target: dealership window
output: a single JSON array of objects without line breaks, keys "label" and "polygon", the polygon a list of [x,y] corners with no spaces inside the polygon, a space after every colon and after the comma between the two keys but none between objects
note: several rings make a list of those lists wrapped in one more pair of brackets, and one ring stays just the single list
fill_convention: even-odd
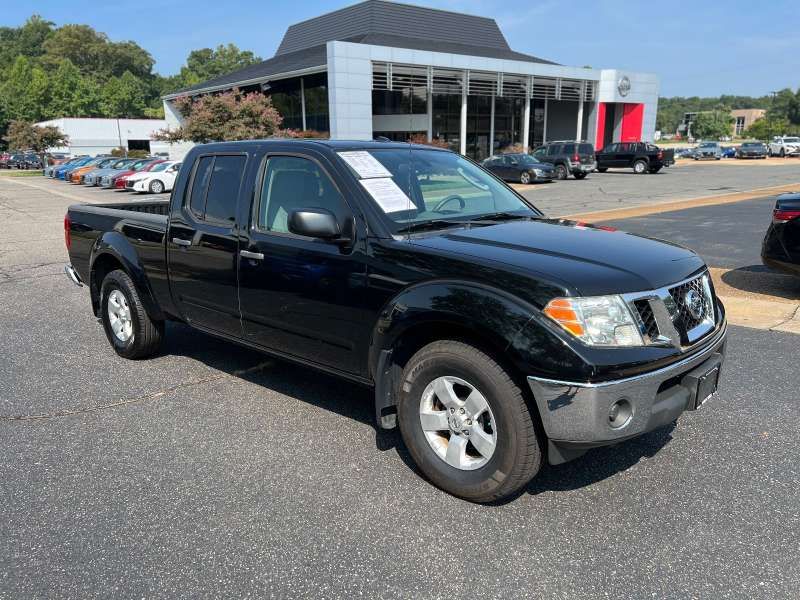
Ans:
[{"label": "dealership window", "polygon": [[433,137],[440,139],[446,142],[451,150],[459,151],[460,147],[460,124],[461,104],[462,100],[461,95],[435,94],[433,97]]},{"label": "dealership window", "polygon": [[300,87],[300,78],[281,80],[270,82],[268,92],[274,106],[283,118],[283,128],[292,129],[302,129],[302,111]]},{"label": "dealership window", "polygon": [[143,140],[137,140],[129,139],[127,143],[128,150],[142,150],[150,153],[150,140],[147,139]]},{"label": "dealership window", "polygon": [[427,92],[425,88],[407,88],[399,90],[373,90],[372,95],[373,115],[421,114],[427,114]]},{"label": "dealership window", "polygon": [[745,129],[745,116],[737,116],[735,124],[735,135],[742,135]]},{"label": "dealership window", "polygon": [[306,129],[324,132],[329,132],[330,128],[329,121],[329,110],[327,80],[327,73],[322,73],[303,77],[304,91],[306,110]]},{"label": "dealership window", "polygon": [[491,96],[468,96],[467,109],[467,155],[476,160],[482,160],[490,155],[491,145],[490,135],[491,131]]},{"label": "dealership window", "polygon": [[519,143],[521,139],[522,117],[525,100],[520,98],[497,97],[495,101],[495,139],[494,141],[495,153],[501,152],[506,148]]}]

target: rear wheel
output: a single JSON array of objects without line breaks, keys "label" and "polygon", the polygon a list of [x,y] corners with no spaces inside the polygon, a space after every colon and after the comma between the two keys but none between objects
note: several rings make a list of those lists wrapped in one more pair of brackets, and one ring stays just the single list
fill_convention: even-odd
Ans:
[{"label": "rear wheel", "polygon": [[506,371],[487,354],[468,344],[452,340],[443,340],[426,345],[410,359],[404,370],[398,412],[401,433],[411,455],[421,470],[434,484],[452,494],[476,502],[489,502],[514,494],[533,478],[541,466],[542,454],[530,411],[520,389]]},{"label": "rear wheel", "polygon": [[604,167],[600,168],[599,166],[597,169],[597,170],[599,173],[603,173],[607,172],[608,168]]},{"label": "rear wheel", "polygon": [[574,175],[575,179],[580,180],[584,179],[587,175],[587,173],[585,172],[576,172],[578,173],[574,173]]},{"label": "rear wheel", "polygon": [[529,184],[531,180],[530,173],[526,171],[523,171],[520,175],[520,183],[525,184]]},{"label": "rear wheel", "polygon": [[164,322],[152,320],[145,310],[134,284],[128,275],[123,270],[114,270],[108,274],[102,282],[101,293],[101,318],[107,338],[118,355],[130,359],[144,358],[156,354],[161,344],[164,333]]},{"label": "rear wheel", "polygon": [[556,179],[561,180],[565,180],[568,176],[568,172],[566,166],[562,164],[555,165],[554,171]]},{"label": "rear wheel", "polygon": [[646,161],[642,160],[636,160],[633,164],[633,169],[634,173],[639,174],[643,174],[648,170],[648,165]]}]

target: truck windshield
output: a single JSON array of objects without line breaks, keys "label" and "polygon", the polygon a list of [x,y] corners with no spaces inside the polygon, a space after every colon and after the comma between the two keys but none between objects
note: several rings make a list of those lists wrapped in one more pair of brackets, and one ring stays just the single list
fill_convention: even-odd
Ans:
[{"label": "truck windshield", "polygon": [[[359,152],[343,152],[339,154],[349,166],[383,214],[387,217],[394,232],[408,230],[409,226],[428,222],[432,225],[439,224],[443,227],[502,213],[507,216],[536,217],[542,216],[533,206],[528,204],[503,184],[473,163],[454,153],[435,150],[409,149],[372,149]],[[377,161],[370,173],[367,166],[373,158]],[[350,158],[357,154],[357,160]]]}]

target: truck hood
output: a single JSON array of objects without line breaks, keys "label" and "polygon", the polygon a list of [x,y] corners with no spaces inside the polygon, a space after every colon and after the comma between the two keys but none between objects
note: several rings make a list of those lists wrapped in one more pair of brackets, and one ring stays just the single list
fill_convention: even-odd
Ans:
[{"label": "truck hood", "polygon": [[517,271],[542,280],[547,280],[565,285],[573,294],[587,296],[646,291],[670,285],[687,278],[703,267],[705,263],[692,251],[674,244],[624,232],[608,227],[595,226],[566,220],[542,219],[530,221],[517,221],[445,232],[440,235],[415,239],[412,243],[434,250],[452,254],[460,257],[469,256],[480,262],[507,265]]}]

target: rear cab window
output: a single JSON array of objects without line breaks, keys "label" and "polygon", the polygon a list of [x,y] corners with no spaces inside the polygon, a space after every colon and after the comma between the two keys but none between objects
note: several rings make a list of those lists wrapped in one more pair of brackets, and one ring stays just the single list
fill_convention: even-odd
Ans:
[{"label": "rear cab window", "polygon": [[190,210],[198,219],[229,225],[233,224],[236,219],[237,201],[246,163],[246,155],[239,154],[231,155],[218,154],[202,156],[197,161],[190,186],[188,204]]}]

